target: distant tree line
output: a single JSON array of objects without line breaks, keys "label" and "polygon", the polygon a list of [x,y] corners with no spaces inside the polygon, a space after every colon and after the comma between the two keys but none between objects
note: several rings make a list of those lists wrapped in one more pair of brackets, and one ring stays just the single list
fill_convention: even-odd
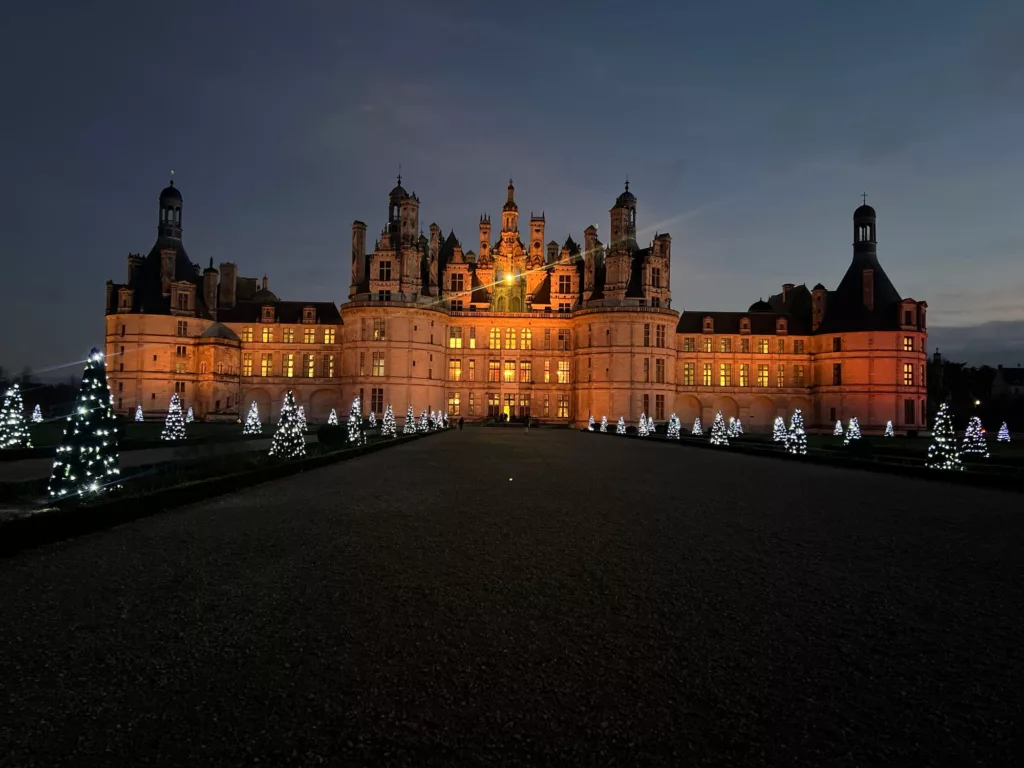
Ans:
[{"label": "distant tree line", "polygon": [[4,368],[0,366],[0,394],[14,383],[18,383],[22,391],[25,404],[29,412],[38,403],[45,418],[53,418],[63,416],[69,413],[78,391],[80,381],[74,376],[70,376],[66,382],[42,381],[36,378],[30,368],[25,367],[19,375],[10,375]]},{"label": "distant tree line", "polygon": [[996,376],[996,368],[985,365],[974,367],[968,366],[964,363],[942,359],[939,363],[930,362],[927,369],[929,420],[930,427],[942,402],[950,403],[956,429],[964,429],[971,416],[979,416],[985,428],[993,433],[1004,420],[1013,432],[1024,428],[1024,397],[995,397],[992,393],[993,383]]}]

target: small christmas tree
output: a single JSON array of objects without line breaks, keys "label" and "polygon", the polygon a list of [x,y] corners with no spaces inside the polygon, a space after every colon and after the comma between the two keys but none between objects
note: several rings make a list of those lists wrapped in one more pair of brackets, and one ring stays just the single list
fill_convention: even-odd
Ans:
[{"label": "small christmas tree", "polygon": [[365,438],[362,428],[361,402],[358,395],[353,399],[348,420],[348,442],[351,447],[359,446],[365,443]]},{"label": "small christmas tree", "polygon": [[1010,435],[1007,424],[1004,420],[998,432],[997,437],[997,442],[1010,442],[1011,440]]},{"label": "small christmas tree", "polygon": [[844,429],[841,420],[837,420],[835,426],[833,433],[833,436],[844,436]]},{"label": "small christmas tree", "polygon": [[31,421],[34,423],[41,423],[43,420],[40,404],[36,404],[32,412]]},{"label": "small christmas tree", "polygon": [[788,431],[786,444],[788,453],[795,455],[807,455],[807,436],[804,428],[804,424],[801,409],[796,409],[793,414]]},{"label": "small christmas tree", "polygon": [[3,442],[0,448],[31,448],[31,440],[28,425],[25,418],[22,394],[18,383],[14,383],[7,391],[4,404],[3,413],[4,426],[3,435]]},{"label": "small christmas tree", "polygon": [[606,415],[603,415],[601,420],[600,427],[600,432],[607,433],[608,429],[608,421]]},{"label": "small christmas tree", "polygon": [[254,399],[251,403],[246,419],[243,426],[243,435],[254,435],[262,433],[262,426],[258,411],[258,405]]},{"label": "small christmas tree", "polygon": [[368,424],[370,429],[375,429],[377,425],[375,414],[375,412],[371,410],[368,420]]},{"label": "small christmas tree", "polygon": [[185,419],[186,423],[194,423],[194,417],[193,408],[190,406],[187,411]]},{"label": "small christmas tree", "polygon": [[427,409],[423,409],[420,416],[418,428],[418,431],[423,432],[427,432],[430,428],[429,423],[429,419]]},{"label": "small christmas tree", "polygon": [[383,437],[392,438],[397,435],[397,426],[396,421],[391,404],[389,403],[386,408],[382,423],[382,429],[381,433]]},{"label": "small christmas tree", "polygon": [[889,438],[894,436],[894,432],[893,425],[891,420],[889,420],[886,425],[883,437]]},{"label": "small christmas tree", "polygon": [[413,434],[417,431],[416,426],[416,422],[414,414],[413,406],[410,404],[408,408],[403,429],[403,434]]},{"label": "small christmas tree", "polygon": [[861,432],[858,419],[856,416],[850,418],[843,442],[844,446],[849,444],[853,441],[861,439]]},{"label": "small christmas tree", "polygon": [[696,436],[703,436],[703,430],[700,418],[696,417],[693,424],[691,431],[691,435]]},{"label": "small christmas tree", "polygon": [[729,446],[729,441],[728,428],[725,422],[721,411],[718,411],[714,420],[710,432],[710,443],[713,445],[722,445]]},{"label": "small christmas tree", "polygon": [[626,427],[624,417],[620,416],[620,417],[617,423],[616,432],[617,435],[626,435]]},{"label": "small christmas tree", "polygon": [[982,423],[979,417],[975,416],[969,420],[963,440],[962,449],[962,454],[967,455],[976,455],[984,458],[988,458],[989,454],[983,428]]},{"label": "small christmas tree", "polygon": [[118,488],[118,427],[110,400],[110,394],[106,376],[104,354],[93,348],[88,358],[73,411],[68,417],[61,444],[57,450],[49,483],[49,495],[56,500],[101,493]]},{"label": "small christmas tree", "polygon": [[944,403],[939,407],[932,433],[933,441],[928,450],[927,467],[946,470],[959,471],[964,469],[961,458],[952,421],[952,415],[949,410],[948,404]]},{"label": "small christmas tree", "polygon": [[649,433],[649,429],[646,414],[642,412],[638,425],[637,432],[638,436],[642,437],[646,437]]},{"label": "small christmas tree", "polygon": [[429,431],[436,431],[438,428],[438,424],[436,414],[432,409],[429,413],[428,421],[428,425]]},{"label": "small christmas tree", "polygon": [[787,431],[783,417],[777,416],[774,421],[773,426],[773,442],[786,442],[787,438]]},{"label": "small christmas tree", "polygon": [[595,425],[595,420],[593,416],[594,415],[590,415],[588,423],[588,431],[593,433]]},{"label": "small christmas tree", "polygon": [[733,428],[733,436],[739,436],[743,435],[743,428],[742,424],[741,419],[737,417],[734,423]]},{"label": "small christmas tree", "polygon": [[672,413],[668,423],[666,435],[668,439],[679,439],[680,433],[680,424],[675,413]]},{"label": "small christmas tree", "polygon": [[142,409],[141,404],[139,404],[136,409],[134,419],[138,423],[142,423],[144,420],[143,410]]},{"label": "small christmas tree", "polygon": [[654,435],[657,433],[657,429],[656,424],[653,417],[648,417],[648,435]]},{"label": "small christmas tree", "polygon": [[293,392],[289,389],[284,398],[276,431],[270,448],[269,455],[285,459],[297,458],[305,455],[305,438],[303,426],[301,423]]},{"label": "small christmas tree", "polygon": [[185,427],[185,423],[182,411],[181,403],[177,393],[173,393],[161,435],[161,439],[171,441],[182,440],[186,438]]},{"label": "small christmas tree", "polygon": [[338,415],[337,417],[336,409],[332,407],[328,418],[327,423],[330,426],[338,426],[339,424]]},{"label": "small christmas tree", "polygon": [[730,416],[727,427],[727,433],[729,437],[735,436],[735,418]]}]

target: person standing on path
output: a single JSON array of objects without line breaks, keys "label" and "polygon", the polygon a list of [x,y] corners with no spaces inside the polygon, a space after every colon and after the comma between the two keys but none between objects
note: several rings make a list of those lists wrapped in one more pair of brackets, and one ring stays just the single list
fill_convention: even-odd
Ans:
[{"label": "person standing on path", "polygon": [[525,434],[527,435],[529,434],[530,422],[531,421],[530,417],[527,417],[525,423]]},{"label": "person standing on path", "polygon": [[460,417],[458,424],[459,430],[462,431],[463,429],[464,422],[464,418]]}]

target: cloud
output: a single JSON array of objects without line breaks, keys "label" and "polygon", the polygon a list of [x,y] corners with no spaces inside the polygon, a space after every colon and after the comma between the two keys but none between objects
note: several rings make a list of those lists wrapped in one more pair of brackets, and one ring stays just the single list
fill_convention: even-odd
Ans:
[{"label": "cloud", "polygon": [[976,365],[1019,365],[1024,363],[1024,321],[1000,321],[965,327],[930,327],[929,332],[929,344],[932,349],[938,348],[945,359]]}]

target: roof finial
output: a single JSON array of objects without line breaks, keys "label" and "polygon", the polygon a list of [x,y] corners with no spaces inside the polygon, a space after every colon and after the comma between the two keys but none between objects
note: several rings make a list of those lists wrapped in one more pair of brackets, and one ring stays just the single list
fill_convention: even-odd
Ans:
[{"label": "roof finial", "polygon": [[174,186],[174,174],[175,172],[172,168],[170,171],[170,177],[171,175],[170,182],[170,186]]},{"label": "roof finial", "polygon": [[864,193],[862,193],[862,204],[865,205],[866,205],[866,192]]},{"label": "roof finial", "polygon": [[625,191],[629,192],[629,182],[628,175],[626,176],[625,185]]},{"label": "roof finial", "polygon": [[401,186],[402,179],[401,164],[400,162],[398,167],[397,186]]}]

